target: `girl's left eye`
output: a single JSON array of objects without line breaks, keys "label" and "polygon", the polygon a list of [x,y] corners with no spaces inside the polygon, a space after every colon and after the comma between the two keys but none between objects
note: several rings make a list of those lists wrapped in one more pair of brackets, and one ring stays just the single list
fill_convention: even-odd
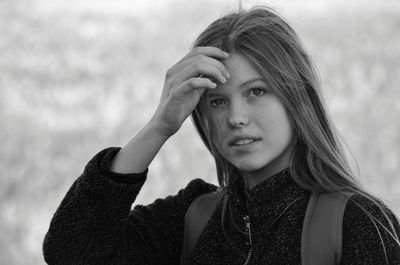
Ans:
[{"label": "girl's left eye", "polygon": [[258,96],[260,96],[264,94],[265,92],[265,90],[261,88],[253,88],[249,90],[249,94],[253,92],[253,95]]}]

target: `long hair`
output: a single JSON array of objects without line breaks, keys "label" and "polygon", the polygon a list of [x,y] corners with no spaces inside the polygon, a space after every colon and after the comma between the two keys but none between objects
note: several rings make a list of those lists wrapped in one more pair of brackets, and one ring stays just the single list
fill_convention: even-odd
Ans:
[{"label": "long hair", "polygon": [[[386,229],[399,245],[399,239],[388,216],[381,205],[383,201],[368,193],[361,185],[352,169],[337,132],[330,122],[324,106],[317,72],[310,58],[303,47],[296,33],[287,21],[271,8],[259,6],[246,11],[241,8],[236,12],[228,14],[216,20],[204,30],[194,42],[193,47],[208,46],[217,47],[229,53],[239,53],[252,63],[268,83],[268,85],[284,106],[294,129],[294,148],[291,154],[289,170],[292,178],[300,187],[313,192],[350,192],[362,195],[368,198],[376,204],[382,212],[390,225]],[[214,130],[210,115],[205,106],[205,97],[203,96],[191,115],[192,121],[202,140],[215,160],[220,191],[224,192],[233,175],[241,175],[240,170],[226,160],[218,150],[213,140]],[[356,203],[371,219],[375,223],[383,224],[360,205]],[[224,220],[229,198],[225,192],[222,221]]]}]

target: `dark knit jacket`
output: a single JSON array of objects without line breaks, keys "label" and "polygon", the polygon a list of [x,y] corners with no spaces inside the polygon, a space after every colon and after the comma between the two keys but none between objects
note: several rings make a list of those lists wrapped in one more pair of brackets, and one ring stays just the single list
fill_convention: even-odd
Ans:
[{"label": "dark knit jacket", "polygon": [[[215,191],[217,187],[200,179],[193,180],[175,195],[156,200],[147,206],[137,205],[130,209],[146,179],[148,170],[137,174],[117,174],[109,171],[111,161],[120,148],[108,148],[98,153],[87,165],[83,173],[73,184],[62,201],[53,218],[43,244],[44,260],[49,264],[159,264],[179,264],[183,238],[184,217],[189,204],[201,194]],[[304,217],[310,193],[298,186],[292,179],[286,169],[254,186],[247,195],[242,192],[242,183],[238,177],[226,189],[232,199],[231,210],[233,218],[240,230],[245,230],[243,216],[248,215],[251,223],[253,250],[248,264],[301,264],[301,234]],[[387,225],[377,207],[368,200],[358,195],[354,195],[346,205],[343,223],[343,244],[341,265],[358,264],[385,264],[385,257],[380,239],[374,225],[362,210],[355,205],[358,203]],[[222,204],[219,203],[199,239],[190,259],[190,264],[244,264],[248,249],[248,235],[237,230],[228,217],[225,226],[229,240],[223,233],[221,223],[221,214]],[[380,228],[389,264],[400,264],[400,248],[388,234]],[[385,207],[395,225],[398,235],[400,235],[400,226],[392,212]]]}]

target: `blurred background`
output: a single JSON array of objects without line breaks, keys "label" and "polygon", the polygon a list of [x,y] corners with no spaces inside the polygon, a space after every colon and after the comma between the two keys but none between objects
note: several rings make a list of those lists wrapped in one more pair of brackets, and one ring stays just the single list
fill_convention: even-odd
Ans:
[{"label": "blurred background", "polygon": [[[166,70],[187,54],[195,37],[210,23],[223,14],[238,7],[238,1],[198,0],[194,1],[96,0],[0,0],[0,168],[0,264],[44,264],[41,249],[43,239],[53,214],[73,181],[81,174],[87,162],[99,151],[110,146],[123,146],[145,125],[156,109]],[[333,120],[358,163],[361,180],[370,191],[385,198],[396,214],[400,214],[400,91],[400,1],[356,0],[351,1],[305,0],[244,1],[242,6],[249,7],[255,4],[265,4],[273,7],[290,21],[299,34],[319,70],[326,102]],[[194,178],[201,178],[216,184],[216,174],[212,159],[188,119],[177,134],[166,143],[150,167],[147,180],[136,202],[146,205],[156,198],[174,194]]]}]

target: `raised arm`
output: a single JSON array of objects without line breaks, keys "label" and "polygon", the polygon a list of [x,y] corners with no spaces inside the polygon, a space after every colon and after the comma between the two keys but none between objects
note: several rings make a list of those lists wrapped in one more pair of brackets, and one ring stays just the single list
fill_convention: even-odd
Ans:
[{"label": "raised arm", "polygon": [[149,123],[122,149],[116,148],[105,149],[94,157],[87,165],[83,173],[73,184],[62,201],[53,218],[43,244],[44,258],[48,264],[163,264],[179,263],[179,254],[182,243],[184,215],[189,204],[198,196],[204,193],[214,191],[216,187],[201,180],[193,180],[186,188],[181,190],[177,195],[158,200],[147,206],[137,205],[131,212],[131,207],[146,179],[149,165],[167,139],[176,133],[197,104],[203,92],[216,87],[207,76],[224,83],[228,77],[224,66],[219,60],[228,56],[216,47],[201,47],[193,50],[167,71],[166,77],[158,108]]},{"label": "raised arm", "polygon": [[132,139],[117,155],[111,169],[112,171],[120,173],[141,172],[147,168],[166,140],[178,131],[180,127],[196,106],[201,96],[206,89],[216,89],[216,84],[209,79],[217,80],[221,83],[225,83],[229,76],[223,63],[218,60],[227,58],[228,54],[215,47],[199,47],[194,49],[167,71],[163,89],[157,109],[150,121],[141,132]]}]

